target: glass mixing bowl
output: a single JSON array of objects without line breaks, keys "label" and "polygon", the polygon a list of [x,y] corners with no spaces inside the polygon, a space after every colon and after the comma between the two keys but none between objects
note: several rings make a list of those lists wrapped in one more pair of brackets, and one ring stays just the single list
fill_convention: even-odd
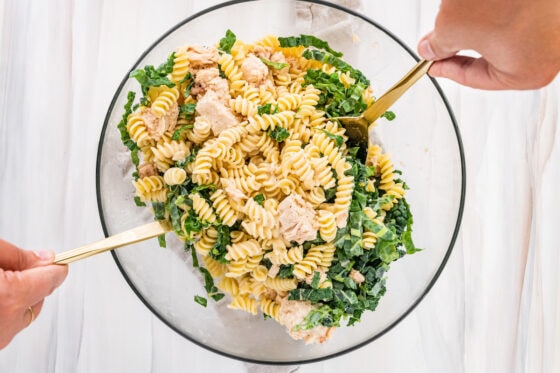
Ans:
[{"label": "glass mixing bowl", "polygon": [[[416,245],[424,250],[394,262],[388,274],[387,291],[375,312],[367,312],[356,326],[337,328],[329,341],[321,345],[306,345],[301,341],[293,341],[282,326],[262,317],[228,309],[224,300],[217,303],[209,299],[207,309],[192,301],[195,295],[205,295],[200,273],[192,269],[190,255],[184,253],[182,245],[171,233],[167,235],[168,248],[160,248],[156,239],[113,251],[114,259],[129,285],[149,309],[163,322],[189,340],[208,349],[230,357],[260,363],[289,364],[315,361],[339,355],[364,345],[383,335],[413,310],[434,284],[449,257],[459,229],[465,195],[465,163],[459,131],[450,107],[442,91],[435,81],[425,76],[391,108],[398,116],[393,122],[380,121],[376,133],[410,187],[407,198],[415,218],[414,237]],[[145,51],[130,70],[150,64],[158,66],[178,46],[188,44],[214,45],[230,29],[243,41],[254,41],[269,34],[281,36],[312,34],[327,40],[334,49],[344,52],[344,59],[365,73],[377,95],[384,92],[418,61],[416,55],[393,34],[366,17],[335,5],[318,1],[263,0],[228,2],[201,12],[185,20],[168,31]],[[125,75],[109,107],[99,143],[97,165],[97,193],[101,222],[106,236],[152,221],[153,217],[149,209],[135,206],[130,155],[121,142],[117,124],[120,120],[128,91],[139,91],[138,84]]]}]

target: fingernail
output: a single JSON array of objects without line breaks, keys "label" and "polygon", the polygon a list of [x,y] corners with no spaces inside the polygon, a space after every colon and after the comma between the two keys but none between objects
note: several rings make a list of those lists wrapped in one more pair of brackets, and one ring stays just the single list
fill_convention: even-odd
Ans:
[{"label": "fingernail", "polygon": [[425,59],[426,60],[435,60],[436,56],[434,52],[428,39],[424,39],[419,43],[418,47],[418,51],[421,57]]},{"label": "fingernail", "polygon": [[51,251],[43,250],[41,251],[39,251],[35,252],[36,256],[42,260],[47,261],[45,260],[49,260],[53,257],[53,253]]}]

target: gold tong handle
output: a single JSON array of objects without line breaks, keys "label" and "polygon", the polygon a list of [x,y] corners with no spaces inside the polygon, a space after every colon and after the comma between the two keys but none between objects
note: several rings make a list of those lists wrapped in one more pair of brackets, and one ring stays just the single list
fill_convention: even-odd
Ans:
[{"label": "gold tong handle", "polygon": [[393,103],[399,99],[402,95],[405,92],[428,71],[433,62],[433,61],[420,60],[407,74],[384,94],[375,101],[363,114],[364,118],[370,123],[372,123],[376,120],[391,107]]},{"label": "gold tong handle", "polygon": [[57,254],[54,261],[55,264],[66,264],[98,254],[107,251],[120,247],[138,242],[155,237],[170,231],[170,227],[164,223],[156,222],[147,224],[125,231],[95,242],[64,252]]}]

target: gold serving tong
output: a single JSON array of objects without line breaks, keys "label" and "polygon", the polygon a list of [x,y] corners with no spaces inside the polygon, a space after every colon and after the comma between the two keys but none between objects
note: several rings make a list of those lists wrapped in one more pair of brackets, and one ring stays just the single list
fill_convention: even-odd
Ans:
[{"label": "gold serving tong", "polygon": [[360,154],[365,157],[369,141],[369,127],[384,113],[415,83],[428,71],[433,61],[420,60],[405,76],[394,85],[384,94],[380,97],[367,109],[359,116],[353,117],[337,117],[332,119],[337,119],[346,130],[346,134],[351,144],[360,148]]},{"label": "gold serving tong", "polygon": [[171,230],[169,224],[155,221],[111,236],[99,241],[82,246],[72,250],[56,254],[54,264],[66,264],[117,248],[135,243],[161,235]]}]

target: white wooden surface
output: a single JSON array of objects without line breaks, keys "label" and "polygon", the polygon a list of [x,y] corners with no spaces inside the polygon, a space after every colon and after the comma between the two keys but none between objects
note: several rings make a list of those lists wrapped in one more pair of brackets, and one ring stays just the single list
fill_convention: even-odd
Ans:
[{"label": "white wooden surface", "polygon": [[[560,372],[560,288],[560,258],[556,241],[560,216],[560,117],[560,78],[542,90],[522,92],[486,92],[473,90],[445,81],[440,81],[460,124],[465,148],[468,178],[466,207],[459,240],[444,272],[424,301],[402,322],[382,338],[354,352],[324,362],[291,367],[255,366],[217,355],[188,342],[160,322],[141,303],[126,284],[108,253],[74,264],[64,285],[48,299],[40,317],[0,353],[0,372],[188,372],[216,371],[239,372],[364,372],[375,371],[392,372]],[[176,22],[218,1],[178,0],[160,2],[141,0],[98,1],[94,0],[0,0],[0,237],[25,248],[62,251],[102,237],[95,196],[95,161],[97,144],[106,109],[121,78],[145,47]],[[414,49],[418,38],[431,29],[438,6],[438,0],[340,0],[343,5],[354,7],[387,27]]]}]

